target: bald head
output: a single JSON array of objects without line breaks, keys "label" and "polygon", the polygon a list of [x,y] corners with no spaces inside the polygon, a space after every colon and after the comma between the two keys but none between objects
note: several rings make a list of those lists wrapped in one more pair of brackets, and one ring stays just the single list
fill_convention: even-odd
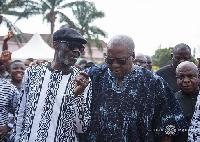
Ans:
[{"label": "bald head", "polygon": [[147,61],[146,55],[145,57],[142,53],[137,53],[135,57],[135,61],[134,59],[133,63],[139,66],[141,66],[145,68],[148,68]]},{"label": "bald head", "polygon": [[147,59],[146,56],[145,56],[141,53],[137,53],[135,56],[136,61],[137,60],[140,60],[147,63]]},{"label": "bald head", "polygon": [[183,62],[182,62],[178,65],[176,69],[176,73],[182,71],[180,70],[185,69],[187,72],[187,68],[189,68],[193,70],[198,74],[199,74],[198,68],[197,67],[193,62],[185,61]]},{"label": "bald head", "polygon": [[183,62],[182,62],[178,65],[176,69],[177,83],[181,91],[186,94],[192,96],[197,92],[199,91],[199,72],[197,67],[193,62],[185,61]]}]

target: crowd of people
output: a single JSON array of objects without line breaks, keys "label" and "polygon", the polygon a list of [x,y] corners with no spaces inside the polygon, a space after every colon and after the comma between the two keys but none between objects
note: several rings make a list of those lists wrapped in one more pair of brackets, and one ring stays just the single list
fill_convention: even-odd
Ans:
[{"label": "crowd of people", "polygon": [[160,69],[155,73],[151,71],[153,64],[151,57],[140,53],[135,53],[135,45],[133,39],[126,35],[117,35],[111,38],[107,45],[107,52],[105,60],[105,64],[99,65],[84,59],[77,64],[76,63],[80,55],[84,50],[84,45],[88,42],[79,32],[71,28],[63,28],[53,33],[53,47],[55,52],[53,61],[39,60],[29,58],[25,61],[15,60],[11,60],[12,53],[8,49],[7,41],[13,37],[13,32],[8,33],[4,38],[0,63],[0,142],[67,142],[188,142],[196,142],[200,141],[200,101],[199,88],[200,80],[199,71],[196,65],[190,61],[191,55],[191,50],[188,45],[181,43],[175,46],[171,55],[173,63]]}]

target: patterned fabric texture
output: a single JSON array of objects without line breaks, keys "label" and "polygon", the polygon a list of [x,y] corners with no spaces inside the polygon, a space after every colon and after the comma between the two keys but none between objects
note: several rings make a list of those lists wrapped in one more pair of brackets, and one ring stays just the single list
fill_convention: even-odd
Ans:
[{"label": "patterned fabric texture", "polygon": [[8,124],[9,120],[8,115],[8,113],[10,113],[14,115],[14,113],[17,107],[17,100],[19,96],[18,90],[17,89],[14,85],[7,81],[1,78],[0,79],[0,126],[4,126],[4,125]]},{"label": "patterned fabric texture", "polygon": [[187,128],[187,124],[184,118],[182,111],[178,102],[172,90],[164,80],[157,75],[141,67],[135,66],[135,69],[131,73],[124,77],[123,81],[121,86],[118,85],[118,79],[113,76],[111,71],[108,68],[106,64],[101,66],[96,66],[85,70],[89,75],[92,81],[93,94],[91,104],[91,125],[87,132],[85,141],[108,142],[151,142],[160,141],[165,138],[170,137],[177,134],[182,133],[182,129]]},{"label": "patterned fabric texture", "polygon": [[17,113],[16,137],[16,141],[25,142],[53,142],[51,141],[60,142],[66,142],[77,141],[76,132],[81,133],[85,132],[90,121],[90,109],[91,93],[89,89],[90,85],[86,88],[83,94],[75,98],[74,95],[74,87],[75,83],[71,80],[80,73],[76,67],[72,67],[69,72],[63,72],[56,70],[52,70],[50,67],[50,63],[46,62],[42,66],[32,67],[27,69],[24,75],[23,82],[22,94],[19,105],[19,109]]},{"label": "patterned fabric texture", "polygon": [[[17,107],[17,103],[19,98],[19,93],[16,87],[12,84],[6,80],[0,78],[0,126],[5,126],[7,124],[12,120],[14,115],[15,115],[15,111]],[[12,131],[11,130],[2,140],[2,142],[10,142],[10,136],[12,133]]]},{"label": "patterned fabric texture", "polygon": [[197,102],[195,107],[195,111],[193,117],[191,121],[191,126],[189,127],[188,134],[188,142],[200,142],[200,93],[197,98]]}]

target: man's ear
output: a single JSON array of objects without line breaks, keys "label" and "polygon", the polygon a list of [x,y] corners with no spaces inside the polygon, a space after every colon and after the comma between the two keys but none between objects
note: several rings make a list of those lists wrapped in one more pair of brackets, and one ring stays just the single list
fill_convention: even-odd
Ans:
[{"label": "man's ear", "polygon": [[171,53],[171,57],[173,60],[173,53]]},{"label": "man's ear", "polygon": [[136,60],[135,59],[135,52],[133,52],[132,55],[132,61]]},{"label": "man's ear", "polygon": [[198,74],[198,80],[200,83],[200,74]]},{"label": "man's ear", "polygon": [[59,48],[59,43],[57,42],[53,42],[53,46],[55,50]]}]

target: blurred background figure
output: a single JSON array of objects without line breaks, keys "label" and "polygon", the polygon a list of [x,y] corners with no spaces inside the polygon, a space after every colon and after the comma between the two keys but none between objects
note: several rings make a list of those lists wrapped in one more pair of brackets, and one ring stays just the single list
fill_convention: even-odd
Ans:
[{"label": "blurred background figure", "polygon": [[84,69],[84,67],[87,63],[87,60],[85,59],[83,59],[79,61],[78,65],[82,68]]},{"label": "blurred background figure", "polygon": [[145,68],[148,68],[147,62],[147,58],[141,53],[138,53],[138,55],[137,53],[133,62],[135,65],[141,66]]},{"label": "blurred background figure", "polygon": [[5,35],[3,39],[2,52],[0,64],[0,77],[3,78],[8,79],[10,81],[9,79],[11,78],[9,74],[9,68],[12,61],[11,58],[11,54],[13,54],[9,51],[8,50],[8,43],[7,43],[9,39],[11,39],[14,35],[13,31],[9,31],[7,35]]},{"label": "blurred background figure", "polygon": [[152,58],[148,55],[144,55],[147,59],[147,66],[148,64],[147,69],[149,69],[151,71],[153,65]]},{"label": "blurred background figure", "polygon": [[176,67],[182,62],[186,61],[190,61],[191,57],[191,49],[187,44],[181,43],[179,44],[177,44],[173,49],[173,53],[171,53],[171,56],[173,63],[165,66],[161,68],[157,71],[156,70],[156,74],[157,74],[163,78],[169,85],[173,90],[175,93],[179,91],[180,89],[177,84],[176,71]]},{"label": "blurred background figure", "polygon": [[85,69],[96,65],[92,62],[89,62],[85,64],[87,65],[84,66],[84,70]]},{"label": "blurred background figure", "polygon": [[28,68],[30,63],[34,61],[34,59],[32,58],[27,58],[24,62],[25,67]]},{"label": "blurred background figure", "polygon": [[26,68],[24,64],[21,60],[16,60],[12,62],[10,67],[11,83],[16,86],[19,91],[20,93],[21,91],[22,85],[22,81],[24,73],[24,72]]},{"label": "blurred background figure", "polygon": [[11,142],[10,140],[10,136],[12,133],[11,129],[12,130],[14,126],[14,121],[13,117],[17,108],[17,99],[19,95],[16,87],[13,85],[8,81],[4,79],[0,78],[0,141],[3,142]]}]

